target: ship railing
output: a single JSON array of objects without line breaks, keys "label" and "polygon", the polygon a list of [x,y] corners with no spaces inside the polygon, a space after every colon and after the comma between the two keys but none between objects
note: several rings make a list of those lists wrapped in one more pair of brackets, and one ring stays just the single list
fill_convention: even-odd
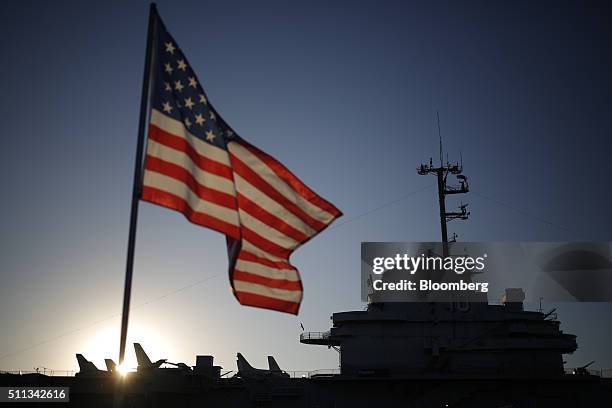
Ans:
[{"label": "ship railing", "polygon": [[37,370],[0,370],[0,374],[12,374],[17,375],[36,374],[40,374],[48,376],[74,376],[77,372],[73,370],[64,370],[42,369]]},{"label": "ship railing", "polygon": [[310,371],[284,371],[292,378],[311,378],[314,376],[323,376],[340,375],[340,368],[335,369],[321,369]]},{"label": "ship railing", "polygon": [[300,334],[300,340],[324,340],[329,339],[330,335],[330,331],[325,331],[327,332],[304,332]]},{"label": "ship railing", "polygon": [[[339,375],[340,371],[339,367],[334,369],[321,369],[310,371],[283,371],[286,373],[292,378],[311,378],[317,376],[321,377],[322,376],[326,376]],[[234,377],[237,373],[237,371],[229,371],[222,376],[225,378],[230,378]]]},{"label": "ship railing", "polygon": [[339,368],[334,368],[336,369],[322,369],[311,371],[308,374],[308,378],[310,378],[314,376],[325,376],[340,375],[341,372]]},{"label": "ship railing", "polygon": [[564,368],[565,374],[574,375],[583,375],[587,372],[589,375],[598,376],[602,378],[612,378],[612,368],[605,369],[575,368]]},{"label": "ship railing", "polygon": [[[42,374],[48,376],[74,376],[77,372],[73,370],[52,370],[48,369],[44,370],[0,370],[0,374],[26,375],[29,374]],[[310,378],[314,376],[323,376],[340,375],[340,368],[336,368],[334,369],[321,369],[310,371],[284,371],[292,378]],[[222,376],[225,378],[230,378],[237,374],[237,371],[229,371]]]}]

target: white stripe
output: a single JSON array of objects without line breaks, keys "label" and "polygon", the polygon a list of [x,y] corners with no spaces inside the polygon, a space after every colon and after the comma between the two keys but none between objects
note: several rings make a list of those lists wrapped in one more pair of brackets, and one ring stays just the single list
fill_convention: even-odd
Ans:
[{"label": "white stripe", "polygon": [[156,172],[145,170],[143,185],[155,188],[177,196],[185,200],[193,211],[205,214],[236,226],[239,226],[238,212],[233,209],[226,208],[202,199],[193,192],[187,185],[180,181]]},{"label": "white stripe", "polygon": [[193,176],[199,184],[231,195],[236,197],[236,193],[233,181],[223,177],[204,171],[196,165],[186,153],[168,147],[153,140],[148,140],[147,153],[149,155],[174,164],[183,168]]},{"label": "white stripe", "polygon": [[234,290],[241,292],[246,292],[282,300],[294,302],[300,302],[302,295],[302,291],[296,290],[295,291],[276,288],[272,288],[262,285],[238,280],[234,280]]},{"label": "white stripe", "polygon": [[184,139],[192,146],[197,153],[210,159],[226,165],[231,166],[228,153],[224,150],[200,139],[195,136],[188,131],[182,122],[167,116],[153,108],[151,114],[150,123],[167,132]]},{"label": "white stripe", "polygon": [[292,250],[301,244],[300,243],[273,228],[247,213],[243,210],[239,209],[240,220],[242,224],[254,232],[268,240],[286,249]]},{"label": "white stripe", "polygon": [[293,281],[299,281],[300,279],[297,272],[295,270],[285,269],[278,269],[257,263],[238,259],[235,266],[235,270],[246,272],[260,276],[273,279],[281,279]]},{"label": "white stripe", "polygon": [[275,255],[271,254],[260,248],[256,246],[244,238],[243,237],[241,242],[242,246],[242,249],[255,255],[261,258],[275,262],[282,262],[286,263],[288,258],[279,257]]},{"label": "white stripe", "polygon": [[316,234],[316,231],[299,218],[289,211],[283,206],[253,186],[238,174],[234,172],[234,180],[236,188],[238,192],[269,212],[282,220],[294,228],[300,231],[309,237]]},{"label": "white stripe", "polygon": [[267,182],[271,186],[289,200],[305,211],[310,216],[326,224],[330,222],[334,219],[334,215],[327,212],[304,198],[294,190],[274,173],[267,165],[254,155],[245,147],[238,143],[228,143],[228,150],[243,162]]}]

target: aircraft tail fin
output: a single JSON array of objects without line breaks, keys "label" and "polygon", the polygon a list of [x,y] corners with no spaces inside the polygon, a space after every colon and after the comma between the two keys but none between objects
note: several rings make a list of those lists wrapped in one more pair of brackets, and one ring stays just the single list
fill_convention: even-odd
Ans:
[{"label": "aircraft tail fin", "polygon": [[107,369],[108,372],[115,372],[116,370],[116,366],[115,362],[111,359],[105,359],[105,362]]},{"label": "aircraft tail fin", "polygon": [[249,371],[253,371],[254,369],[243,356],[241,353],[237,353],[237,363],[238,371],[241,372]]},{"label": "aircraft tail fin", "polygon": [[273,356],[268,356],[268,362],[269,370],[274,373],[281,372],[283,372],[282,371],[279,366],[275,360]]},{"label": "aircraft tail fin", "polygon": [[76,354],[76,356],[78,363],[80,372],[94,371],[98,371],[97,367],[91,362],[86,359],[82,354]]},{"label": "aircraft tail fin", "polygon": [[140,344],[141,343],[134,343],[134,347],[137,360],[138,366],[143,366],[148,367],[152,365],[151,361],[144,350]]}]

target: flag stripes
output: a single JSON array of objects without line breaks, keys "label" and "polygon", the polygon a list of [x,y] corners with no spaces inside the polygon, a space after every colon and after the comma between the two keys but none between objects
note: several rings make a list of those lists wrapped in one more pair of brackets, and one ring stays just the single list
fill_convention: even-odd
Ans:
[{"label": "flag stripes", "polygon": [[303,288],[298,271],[288,261],[293,251],[325,228],[342,214],[333,205],[317,195],[279,162],[235,134],[210,104],[185,56],[157,16],[150,118],[142,184],[141,199],[180,212],[192,223],[213,229],[226,235],[230,260],[230,281],[235,295],[241,304],[272,309],[297,314],[302,297]]},{"label": "flag stripes", "polygon": [[241,141],[229,141],[227,152],[207,143],[191,134],[184,124],[153,109],[145,160],[142,199],[183,213],[191,222],[219,231],[241,242],[231,275],[234,292],[241,303],[297,313],[302,296],[302,286],[298,272],[288,261],[291,252],[324,228],[340,214],[338,210],[328,204],[313,193],[273,159]]},{"label": "flag stripes", "polygon": [[198,225],[210,228],[230,236],[240,236],[240,230],[238,226],[227,223],[215,217],[208,214],[196,211],[190,206],[188,202],[177,195],[168,192],[151,186],[144,185],[142,191],[141,199],[153,203],[181,212],[191,222]]},{"label": "flag stripes", "polygon": [[299,277],[293,268],[278,268],[275,266],[267,266],[257,262],[251,262],[238,259],[235,266],[235,271],[240,271],[254,275],[256,275],[271,279],[275,279],[291,281],[298,281]]},{"label": "flag stripes", "polygon": [[182,166],[152,156],[146,161],[145,169],[150,171],[159,173],[168,177],[181,181],[187,185],[192,192],[202,199],[215,204],[235,210],[237,208],[235,196],[220,190],[213,189],[214,183],[208,182],[201,177],[199,181],[194,174]]},{"label": "flag stripes", "polygon": [[310,214],[317,217],[322,222],[326,224],[330,222],[341,214],[339,210],[316,194],[287,169],[285,166],[270,156],[243,140],[242,143],[231,146],[230,151],[244,162],[252,169],[261,176],[273,187],[287,198],[292,201],[301,208],[306,208]]},{"label": "flag stripes", "polygon": [[[308,213],[302,208],[295,204],[294,201],[287,197],[288,194],[283,194],[266,182],[261,176],[248,166],[241,160],[241,156],[236,154],[236,150],[235,143],[231,143],[228,147],[231,153],[233,171],[249,184],[283,207],[297,217],[315,231],[325,228],[326,224],[318,220]],[[281,185],[280,188],[285,187]]]},{"label": "flag stripes", "polygon": [[[315,233],[314,230],[306,229],[302,223],[302,226],[306,232],[294,227],[288,223],[286,219],[291,217],[287,214],[284,214],[283,208],[279,206],[277,214],[280,215],[285,215],[285,220],[258,205],[244,195],[238,193],[237,197],[240,204],[240,209],[245,212],[265,222],[269,225],[275,228],[280,232],[285,235],[300,243],[302,243],[309,239],[309,237]],[[294,222],[296,220],[290,220]]]},{"label": "flag stripes", "polygon": [[[239,193],[238,197],[242,196],[247,200],[242,200],[242,202],[246,207],[250,206],[249,201],[253,203],[262,203],[267,202],[265,210],[276,215],[280,219],[303,235],[309,237],[316,234],[316,230],[309,225],[280,203],[270,199],[270,197],[255,187],[237,173],[234,174],[234,179],[236,187],[241,193]],[[261,208],[260,204],[255,204],[257,205]]]}]

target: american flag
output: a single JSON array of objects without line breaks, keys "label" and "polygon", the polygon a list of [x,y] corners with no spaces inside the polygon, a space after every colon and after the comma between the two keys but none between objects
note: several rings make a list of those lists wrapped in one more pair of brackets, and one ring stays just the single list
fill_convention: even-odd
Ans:
[{"label": "american flag", "polygon": [[230,283],[234,294],[241,304],[297,314],[303,294],[303,289],[298,270],[289,263],[289,257],[294,250],[324,229],[342,214],[337,208],[311,190],[283,165],[236,134],[211,105],[198,79],[182,51],[157,15],[153,48],[152,66],[151,109],[141,199],[181,212],[191,222],[226,234],[228,247]]}]

